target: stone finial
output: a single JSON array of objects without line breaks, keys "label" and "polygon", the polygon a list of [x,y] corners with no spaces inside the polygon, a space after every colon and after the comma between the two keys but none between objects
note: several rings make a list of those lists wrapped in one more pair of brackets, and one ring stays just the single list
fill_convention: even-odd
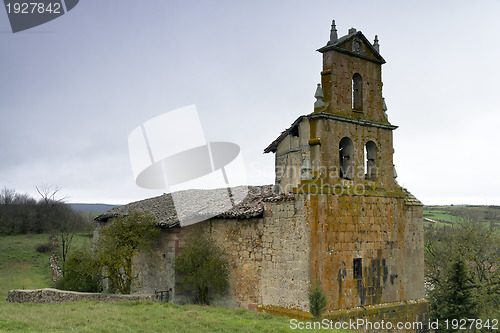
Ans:
[{"label": "stone finial", "polygon": [[380,52],[380,49],[378,37],[376,34],[375,37],[373,45],[376,51],[379,52]]},{"label": "stone finial", "polygon": [[354,27],[351,28],[348,30],[348,34],[353,34],[357,32],[356,28],[352,28]]},{"label": "stone finial", "polygon": [[314,104],[314,108],[323,107],[325,106],[325,103],[323,101],[324,94],[321,87],[321,83],[320,85],[318,82],[317,87],[314,97],[316,98],[316,102]]},{"label": "stone finial", "polygon": [[332,22],[330,34],[330,39],[328,43],[329,44],[334,44],[338,39],[337,28],[336,30],[335,20],[332,20]]}]

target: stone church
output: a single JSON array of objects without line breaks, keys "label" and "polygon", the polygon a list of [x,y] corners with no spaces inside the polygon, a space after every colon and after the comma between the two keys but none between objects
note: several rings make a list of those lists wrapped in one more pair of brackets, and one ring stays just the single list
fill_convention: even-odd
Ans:
[{"label": "stone church", "polygon": [[427,321],[428,304],[424,298],[423,205],[409,191],[398,185],[393,160],[393,132],[397,127],[389,122],[382,93],[381,67],[386,62],[380,54],[377,35],[372,43],[360,32],[353,28],[344,36],[339,38],[333,21],[329,41],[318,50],[323,56],[323,71],[315,95],[316,101],[308,114],[300,116],[263,151],[275,155],[275,185],[250,187],[247,197],[232,209],[202,222],[183,227],[179,224],[171,196],[167,194],[117,207],[95,219],[103,224],[110,218],[136,210],[154,214],[163,231],[153,253],[142,253],[136,261],[138,277],[134,287],[137,292],[173,289],[173,301],[182,302],[184,296],[177,292],[172,264],[176,255],[182,248],[184,238],[191,233],[208,233],[227,250],[231,266],[229,295],[214,299],[214,303],[237,307],[243,307],[301,318],[308,318],[309,305],[308,294],[311,286],[318,282],[327,295],[327,317],[333,319],[366,318],[374,320],[413,321]]}]

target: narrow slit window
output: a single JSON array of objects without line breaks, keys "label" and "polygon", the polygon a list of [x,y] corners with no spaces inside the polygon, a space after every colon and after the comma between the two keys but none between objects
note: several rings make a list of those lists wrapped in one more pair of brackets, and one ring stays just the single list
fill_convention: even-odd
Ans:
[{"label": "narrow slit window", "polygon": [[356,279],[362,279],[362,258],[357,258],[353,259],[353,278]]},{"label": "narrow slit window", "polygon": [[352,81],[352,106],[353,110],[358,111],[362,111],[363,109],[363,104],[362,83],[362,78],[360,74],[356,72],[353,76]]},{"label": "narrow slit window", "polygon": [[368,141],[365,146],[365,178],[366,180],[375,181],[377,180],[377,175],[378,171],[377,164],[377,157],[378,149],[376,144],[372,141]]}]

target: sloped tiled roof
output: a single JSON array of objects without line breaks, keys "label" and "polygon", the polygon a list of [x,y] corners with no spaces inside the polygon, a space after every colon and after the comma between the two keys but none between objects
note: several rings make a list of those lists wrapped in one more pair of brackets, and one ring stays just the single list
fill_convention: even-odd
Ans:
[{"label": "sloped tiled roof", "polygon": [[[98,222],[105,222],[114,217],[127,215],[134,211],[152,214],[157,220],[160,227],[168,228],[179,226],[179,220],[175,204],[171,194],[163,194],[163,195],[143,200],[130,203],[126,205],[116,207],[94,218]],[[294,200],[294,196],[289,194],[275,194],[273,185],[265,185],[263,186],[248,186],[248,193],[243,200],[232,208],[221,213],[213,214],[209,216],[221,218],[232,218],[243,219],[262,216],[264,209],[264,201]],[[215,207],[216,210],[218,206],[227,207],[225,202],[221,201],[220,191],[227,191],[227,189],[217,189],[213,190],[191,190],[176,192],[176,203],[185,207],[194,206],[199,207],[199,198],[202,197],[205,201],[207,197],[214,199],[210,202],[205,202],[205,206]],[[245,187],[237,187],[230,190],[237,192]]]}]

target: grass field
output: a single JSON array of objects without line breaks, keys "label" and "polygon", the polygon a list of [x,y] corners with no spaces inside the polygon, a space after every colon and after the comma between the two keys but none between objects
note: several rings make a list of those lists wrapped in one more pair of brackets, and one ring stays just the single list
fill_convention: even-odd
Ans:
[{"label": "grass field", "polygon": [[[0,332],[290,332],[290,319],[241,309],[230,309],[191,305],[181,306],[168,303],[138,302],[120,302],[112,303],[84,302],[61,304],[23,304],[7,303],[5,299],[9,289],[31,289],[52,287],[51,272],[49,266],[49,255],[36,252],[37,245],[48,243],[49,235],[18,235],[14,236],[0,236]],[[74,241],[75,246],[82,246],[89,242],[88,238],[79,236]],[[329,332],[350,332],[329,330]],[[308,332],[317,332],[315,329]]]},{"label": "grass field", "polygon": [[434,220],[439,221],[438,223],[426,222],[424,223],[438,227],[449,226],[454,223],[469,219],[482,222],[491,223],[493,226],[500,227],[500,206],[424,206],[424,217]]},{"label": "grass field", "polygon": [[20,289],[43,288],[51,286],[51,271],[49,265],[49,254],[44,254],[36,252],[37,245],[49,243],[49,235],[16,235],[14,236],[0,236],[0,298],[4,301],[7,295],[9,289]]},{"label": "grass field", "polygon": [[252,312],[242,309],[237,310],[194,305],[182,306],[166,303],[140,302],[121,302],[111,303],[83,302],[63,304],[13,304],[2,302],[0,306],[0,331],[45,332],[191,332],[290,332],[290,319],[266,314]]},{"label": "grass field", "polygon": [[[50,244],[49,235],[43,234],[36,234],[32,235],[0,236],[0,298],[5,298],[9,289],[33,289],[51,287],[51,271],[49,265],[49,259],[50,255],[45,253],[40,253],[36,251],[37,246],[41,244]],[[86,246],[90,245],[91,239],[85,236],[75,235],[72,243],[73,248]]]},{"label": "grass field", "polygon": [[441,221],[452,222],[453,219],[457,218],[451,214],[449,210],[445,207],[424,207],[424,217],[426,217],[435,220]]}]

